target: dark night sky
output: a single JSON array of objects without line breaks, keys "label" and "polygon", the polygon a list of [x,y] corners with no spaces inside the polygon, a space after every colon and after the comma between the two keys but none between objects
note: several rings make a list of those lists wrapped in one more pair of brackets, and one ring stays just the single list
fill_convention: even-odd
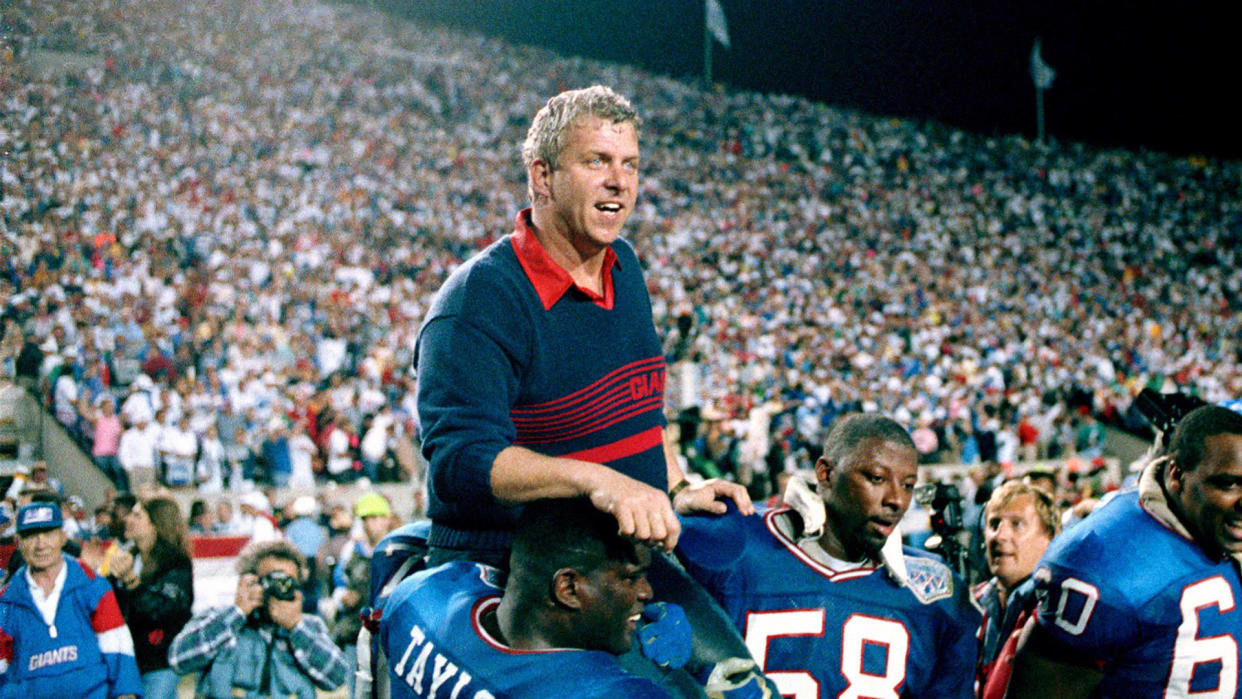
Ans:
[{"label": "dark night sky", "polygon": [[[1062,0],[1020,3],[973,0],[722,0],[733,44],[727,51],[717,45],[713,55],[715,80],[740,88],[796,94],[877,114],[928,117],[979,133],[1035,133],[1035,96],[1028,69],[1033,39],[1042,37],[1044,58],[1058,73],[1045,98],[1047,129],[1053,137],[1105,146],[1143,147],[1175,153],[1242,158],[1242,136],[1237,109],[1225,107],[1239,88],[1242,59],[1240,24],[1224,4],[1177,1],[1110,2]],[[660,73],[685,77],[702,71],[702,2],[698,0],[510,0],[379,0],[417,16],[571,54],[632,63]]]}]

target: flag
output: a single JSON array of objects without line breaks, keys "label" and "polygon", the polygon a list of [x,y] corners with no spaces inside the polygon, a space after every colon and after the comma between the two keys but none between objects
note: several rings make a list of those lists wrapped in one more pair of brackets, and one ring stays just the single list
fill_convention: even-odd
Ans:
[{"label": "flag", "polygon": [[708,29],[717,41],[727,49],[731,47],[726,18],[723,10],[718,0],[705,0],[705,8],[706,24]]},{"label": "flag", "polygon": [[1030,58],[1030,71],[1036,87],[1041,90],[1045,90],[1050,88],[1054,79],[1056,74],[1055,70],[1044,61],[1041,54],[1041,43],[1040,39],[1036,39],[1033,46]]}]

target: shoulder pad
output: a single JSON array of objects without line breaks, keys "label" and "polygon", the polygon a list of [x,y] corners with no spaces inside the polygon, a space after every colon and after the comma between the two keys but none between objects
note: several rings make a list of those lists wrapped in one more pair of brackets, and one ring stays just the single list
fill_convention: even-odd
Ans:
[{"label": "shoulder pad", "polygon": [[928,558],[913,556],[905,556],[905,562],[909,576],[907,586],[914,595],[922,604],[927,605],[946,598],[952,597],[954,593],[954,582],[951,570],[944,564]]}]

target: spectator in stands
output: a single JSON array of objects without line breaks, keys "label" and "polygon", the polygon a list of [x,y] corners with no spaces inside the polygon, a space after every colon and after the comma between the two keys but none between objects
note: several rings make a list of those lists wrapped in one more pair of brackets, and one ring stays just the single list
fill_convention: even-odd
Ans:
[{"label": "spectator in stands", "polygon": [[140,374],[130,386],[129,394],[121,405],[121,413],[129,425],[138,424],[144,417],[146,422],[154,421],[158,410],[160,406],[155,397],[155,386],[152,380],[145,374]]},{"label": "spectator in stands", "polygon": [[288,445],[290,464],[290,474],[288,487],[294,489],[304,489],[311,488],[315,485],[314,472],[314,461],[318,453],[317,447],[307,434],[304,423],[296,420],[291,427]]},{"label": "spectator in stands", "polygon": [[320,575],[316,555],[327,539],[327,533],[318,520],[318,504],[313,496],[301,495],[294,499],[285,509],[286,521],[282,527],[285,538],[301,552],[307,561],[308,574],[302,588],[305,608],[310,611],[319,610],[320,590]]},{"label": "spectator in stands", "polygon": [[368,428],[364,433],[361,441],[359,451],[361,458],[363,474],[373,483],[380,481],[380,469],[389,455],[389,447],[393,425],[391,415],[382,414],[374,417]]},{"label": "spectator in stands", "polygon": [[254,490],[244,493],[239,499],[238,534],[249,537],[252,542],[261,542],[274,540],[281,536],[272,513],[269,499],[260,491]]},{"label": "spectator in stands", "polygon": [[163,482],[170,487],[191,487],[195,481],[196,467],[195,463],[199,452],[199,439],[190,428],[190,417],[183,413],[174,424],[166,425],[161,432],[157,446],[163,467]]},{"label": "spectator in stands", "polygon": [[[362,537],[351,540],[344,548],[332,572],[332,592],[331,597],[335,611],[331,627],[334,640],[345,649],[346,655],[351,658],[351,670],[355,666],[354,644],[361,628],[360,612],[369,599],[371,556],[377,544],[398,524],[393,516],[389,502],[382,494],[370,492],[359,497],[354,506],[355,517],[362,523]],[[350,680],[351,691],[354,683]]]},{"label": "spectator in stands", "polygon": [[194,499],[190,505],[188,519],[188,529],[191,534],[208,535],[217,534],[217,524],[215,520],[215,512],[203,499]]},{"label": "spectator in stands", "polygon": [[249,699],[261,697],[312,697],[317,689],[331,692],[344,684],[348,670],[347,659],[332,641],[326,625],[318,616],[303,613],[300,585],[306,574],[305,560],[289,542],[273,541],[251,544],[238,559],[239,580],[233,604],[199,612],[173,641],[169,656],[172,667],[180,674],[200,672],[196,695],[213,699]]},{"label": "spectator in stands", "polygon": [[124,430],[120,418],[116,413],[115,402],[111,395],[103,393],[94,401],[95,409],[88,415],[92,428],[92,456],[95,463],[119,490],[129,490],[128,476],[118,457],[121,438]]},{"label": "spectator in stands", "polygon": [[44,357],[39,345],[39,337],[33,329],[26,329],[22,343],[15,360],[15,374],[18,384],[30,390],[36,390]]},{"label": "spectator in stands", "polygon": [[139,696],[142,691],[130,633],[123,622],[112,588],[83,564],[62,551],[65,541],[59,508],[55,503],[37,502],[20,507],[15,518],[19,549],[25,562],[0,593],[0,693],[5,696],[48,697],[54,696],[124,698]]},{"label": "spectator in stands", "polygon": [[48,462],[39,459],[32,464],[29,477],[22,490],[45,490],[53,492],[62,497],[64,496],[64,488],[60,480],[51,476]]},{"label": "spectator in stands", "polygon": [[243,531],[240,519],[235,513],[233,506],[229,500],[225,499],[218,500],[215,507],[216,513],[216,528],[218,533],[231,536],[243,535]]},{"label": "spectator in stands", "polygon": [[160,431],[159,426],[149,421],[147,415],[139,411],[136,415],[136,421],[121,434],[117,457],[126,474],[126,478],[132,489],[136,491],[154,484],[158,466],[157,455],[157,437]]},{"label": "spectator in stands", "polygon": [[1012,661],[1022,629],[1033,614],[1036,602],[1031,576],[1051,541],[1060,532],[1061,512],[1051,494],[1024,481],[1009,481],[994,491],[985,508],[983,519],[984,548],[991,579],[974,588],[975,600],[984,613],[980,634],[979,685],[987,688],[988,696],[1002,697],[1008,684]]},{"label": "spectator in stands", "polygon": [[133,544],[133,551],[123,550],[112,559],[108,578],[114,588],[120,607],[134,640],[134,652],[142,678],[144,697],[148,699],[176,699],[178,678],[169,666],[168,653],[172,641],[190,618],[194,598],[193,577],[187,526],[177,502],[169,498],[158,497],[139,502],[125,517],[126,539]]},{"label": "spectator in stands", "polygon": [[206,493],[221,493],[224,488],[224,475],[226,468],[226,458],[225,449],[219,438],[217,426],[213,423],[207,427],[201,441],[195,469],[196,479],[200,491]]}]

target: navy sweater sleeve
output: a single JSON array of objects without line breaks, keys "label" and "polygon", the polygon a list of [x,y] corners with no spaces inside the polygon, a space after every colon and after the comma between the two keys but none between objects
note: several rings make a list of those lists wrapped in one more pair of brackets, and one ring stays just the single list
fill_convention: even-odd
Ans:
[{"label": "navy sweater sleeve", "polygon": [[417,400],[422,432],[424,455],[428,458],[434,496],[441,503],[491,504],[496,507],[479,507],[480,515],[500,508],[490,491],[490,471],[497,454],[512,444],[517,434],[509,413],[518,390],[520,368],[524,360],[526,338],[520,320],[525,312],[513,297],[518,290],[505,287],[506,276],[487,272],[486,258],[457,270],[441,291],[419,335],[417,356],[418,376]]}]

